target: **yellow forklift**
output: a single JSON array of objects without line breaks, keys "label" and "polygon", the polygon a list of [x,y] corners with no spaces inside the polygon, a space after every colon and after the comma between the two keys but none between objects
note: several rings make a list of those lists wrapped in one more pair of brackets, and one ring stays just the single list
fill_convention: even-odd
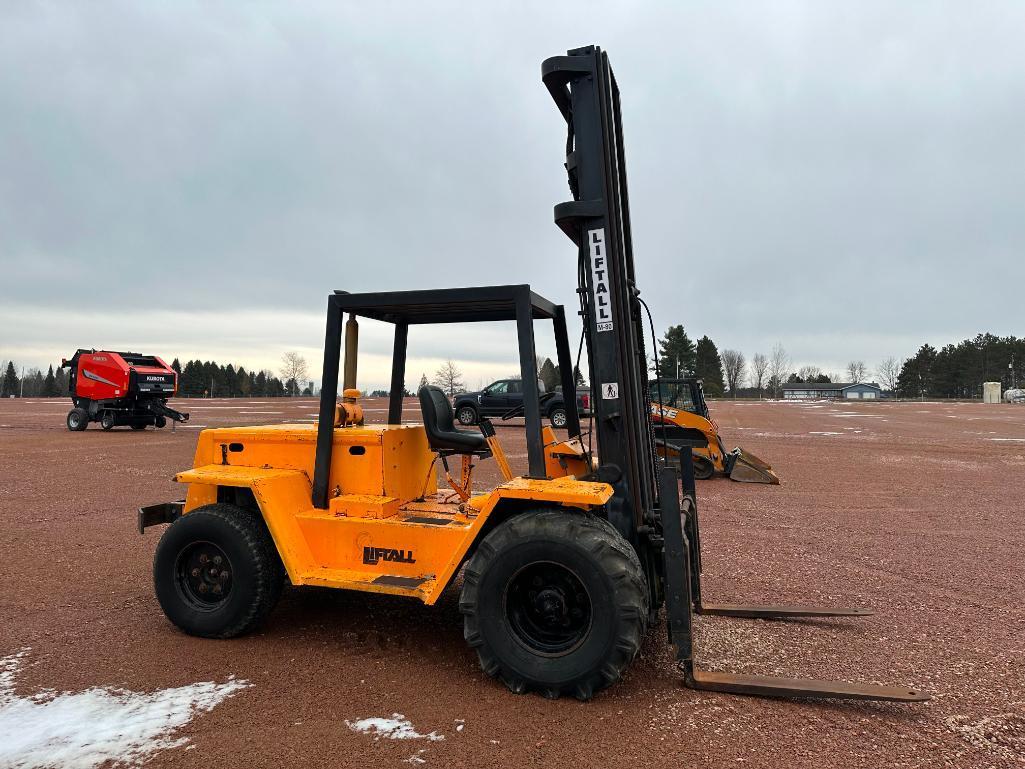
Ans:
[{"label": "yellow forklift", "polygon": [[[400,595],[434,604],[445,589],[459,589],[465,636],[487,674],[499,678],[514,692],[537,691],[550,698],[568,694],[583,700],[619,679],[640,649],[645,633],[665,616],[684,680],[690,687],[744,694],[920,701],[928,697],[916,689],[703,672],[695,659],[692,620],[696,614],[765,618],[865,615],[867,610],[711,604],[701,600],[698,518],[692,464],[681,463],[683,479],[658,456],[650,422],[640,294],[635,286],[618,90],[605,53],[591,46],[543,62],[543,80],[568,124],[567,165],[573,199],[555,207],[555,220],[577,246],[580,306],[594,392],[591,427],[582,430],[574,399],[566,399],[568,441],[542,426],[534,346],[535,322],[552,322],[564,393],[575,390],[564,308],[520,285],[360,294],[333,292],[328,301],[321,402],[318,424],[217,428],[200,433],[193,468],[176,475],[188,488],[185,500],[140,508],[139,528],[168,523],[155,552],[155,593],[167,617],[186,633],[218,639],[255,629],[272,609],[287,575],[291,583]],[[408,327],[416,324],[481,322],[516,322],[527,448],[527,473],[514,477],[487,419],[475,431],[456,428],[451,404],[439,389],[425,386],[418,394],[423,424],[402,422]],[[356,386],[359,317],[394,325],[393,360],[387,425],[365,424]],[[476,492],[471,472],[481,461],[495,461],[506,480],[492,489]],[[343,399],[336,403],[345,315]]]},{"label": "yellow forklift", "polygon": [[780,481],[770,465],[739,446],[727,452],[720,436],[717,423],[712,419],[704,396],[702,380],[694,377],[661,379],[649,383],[652,422],[656,425],[655,435],[659,455],[674,464],[679,462],[680,455],[690,450],[695,477],[700,480],[712,479],[717,473],[735,481],[778,485]]}]

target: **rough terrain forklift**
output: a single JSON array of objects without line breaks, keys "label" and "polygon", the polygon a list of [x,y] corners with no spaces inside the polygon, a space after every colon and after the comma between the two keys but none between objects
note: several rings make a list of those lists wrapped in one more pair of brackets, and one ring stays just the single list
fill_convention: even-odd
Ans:
[{"label": "rough terrain forklift", "polygon": [[[649,413],[641,303],[635,284],[618,89],[604,52],[589,46],[543,62],[543,80],[568,124],[567,164],[573,199],[555,207],[555,220],[578,247],[580,303],[593,387],[593,428],[584,434],[573,400],[567,401],[567,441],[542,426],[534,347],[534,321],[551,321],[564,393],[574,389],[565,310],[522,285],[363,294],[333,293],[328,300],[321,403],[317,425],[212,428],[200,434],[193,468],[176,476],[189,487],[185,501],[140,508],[139,528],[169,522],[154,555],[156,596],[169,619],[189,634],[222,638],[253,629],[274,605],[287,573],[292,585],[316,585],[408,596],[432,605],[462,571],[460,602],[466,640],[476,651],[484,671],[514,690],[585,699],[621,677],[665,604],[668,628],[686,683],[692,687],[748,694],[920,701],[927,697],[915,689],[707,673],[697,667],[691,638],[694,614],[763,617],[862,615],[864,610],[715,605],[702,602],[697,511],[691,462],[683,462],[683,495],[677,471],[658,458]],[[427,386],[418,393],[424,424],[403,424],[402,412],[408,328],[413,324],[514,320],[517,326],[527,450],[527,473],[513,478],[490,423],[482,421],[479,432],[456,428],[450,403],[441,391]],[[358,316],[394,324],[393,364],[387,425],[364,424],[357,383]],[[473,463],[494,459],[506,480],[494,488],[475,494],[472,483]],[[343,399],[336,402],[345,315]],[[438,493],[436,463],[441,462],[448,491]]]},{"label": "rough terrain forklift", "polygon": [[734,481],[779,485],[779,479],[769,464],[739,447],[727,452],[719,433],[718,426],[711,417],[704,396],[701,378],[687,377],[675,379],[660,379],[649,383],[649,396],[651,404],[651,419],[656,426],[655,437],[658,455],[673,464],[677,464],[681,455],[690,450],[695,478],[706,481],[718,473]]}]

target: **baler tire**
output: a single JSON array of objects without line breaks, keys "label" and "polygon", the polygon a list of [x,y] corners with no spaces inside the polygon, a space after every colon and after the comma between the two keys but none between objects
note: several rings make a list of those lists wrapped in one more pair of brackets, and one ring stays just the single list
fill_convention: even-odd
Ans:
[{"label": "baler tire", "polygon": [[[264,621],[279,599],[284,583],[285,571],[273,541],[260,513],[246,510],[233,505],[217,503],[200,507],[178,518],[165,531],[157,547],[154,559],[154,585],[157,598],[167,618],[186,634],[208,638],[231,638],[251,632]],[[206,547],[223,554],[229,573],[227,578],[216,576],[207,584],[228,586],[222,598],[199,596],[194,588],[195,571],[188,571],[189,557],[193,549]]]},{"label": "baler tire", "polygon": [[85,409],[76,407],[69,412],[66,419],[67,426],[70,431],[82,431],[86,430],[89,422],[88,413]]},{"label": "baler tire", "polygon": [[[550,699],[569,694],[583,701],[618,680],[639,651],[646,630],[648,594],[645,577],[633,547],[605,521],[589,514],[546,509],[519,514],[497,526],[483,539],[465,568],[459,606],[464,616],[464,638],[475,649],[484,672],[503,681],[515,694],[535,689]],[[554,609],[549,600],[556,596]]]},{"label": "baler tire", "polygon": [[113,412],[109,411],[104,411],[101,417],[101,428],[106,431],[111,430],[115,425],[115,418]]},{"label": "baler tire", "polygon": [[165,427],[167,422],[167,418],[161,415],[155,418],[155,428],[161,429]]}]

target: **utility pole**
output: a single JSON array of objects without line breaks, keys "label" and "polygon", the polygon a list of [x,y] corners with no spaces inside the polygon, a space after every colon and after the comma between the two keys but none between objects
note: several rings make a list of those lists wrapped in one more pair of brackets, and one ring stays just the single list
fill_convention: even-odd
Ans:
[{"label": "utility pole", "polygon": [[23,365],[21,371],[20,390],[19,397],[22,398],[24,397],[24,390],[25,372],[25,368]]}]

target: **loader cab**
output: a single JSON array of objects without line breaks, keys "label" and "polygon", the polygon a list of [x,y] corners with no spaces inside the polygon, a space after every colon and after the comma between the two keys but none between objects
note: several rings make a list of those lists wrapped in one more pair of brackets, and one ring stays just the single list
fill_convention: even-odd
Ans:
[{"label": "loader cab", "polygon": [[686,411],[709,420],[709,412],[704,396],[702,379],[694,377],[676,379],[666,379],[650,381],[649,386],[650,398],[652,403],[661,403],[666,407]]}]

